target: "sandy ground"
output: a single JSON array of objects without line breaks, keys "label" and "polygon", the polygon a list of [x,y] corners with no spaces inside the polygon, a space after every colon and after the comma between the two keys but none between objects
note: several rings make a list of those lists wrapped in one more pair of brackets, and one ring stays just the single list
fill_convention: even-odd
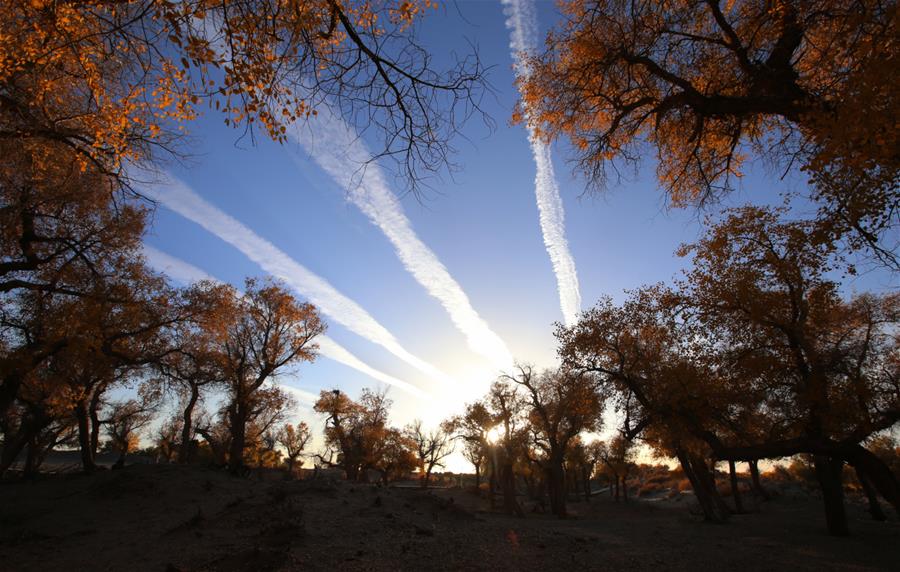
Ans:
[{"label": "sandy ground", "polygon": [[734,516],[727,525],[709,525],[692,512],[690,497],[675,501],[615,503],[606,497],[571,504],[574,517],[564,520],[534,513],[520,519],[489,512],[484,500],[459,489],[432,491],[393,489],[320,480],[284,482],[277,479],[236,479],[218,470],[159,465],[132,465],[120,471],[103,471],[94,476],[58,475],[33,482],[0,482],[0,571],[63,570],[84,571],[129,570],[155,572],[341,570],[721,570],[900,570],[900,524],[892,513],[889,523],[872,522],[859,503],[848,503],[853,537],[837,539],[826,536],[820,504],[803,495],[755,505],[752,514]]}]

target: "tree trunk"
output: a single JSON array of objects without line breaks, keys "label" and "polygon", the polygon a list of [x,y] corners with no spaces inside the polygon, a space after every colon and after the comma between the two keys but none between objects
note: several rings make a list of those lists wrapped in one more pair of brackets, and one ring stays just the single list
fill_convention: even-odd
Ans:
[{"label": "tree trunk", "polygon": [[177,459],[179,463],[189,463],[193,456],[192,435],[192,414],[195,406],[199,398],[199,386],[192,384],[190,397],[183,412],[183,425],[181,435],[181,441]]},{"label": "tree trunk", "polygon": [[622,484],[623,501],[627,503],[628,501],[628,492],[627,479],[626,475],[621,476]]},{"label": "tree trunk", "polygon": [[549,464],[545,472],[548,483],[551,511],[557,517],[564,518],[567,516],[566,503],[566,490],[565,473],[561,459],[558,460],[551,457],[548,462]]},{"label": "tree trunk", "polygon": [[476,489],[480,489],[481,479],[480,469],[480,465],[476,464],[474,465],[475,471],[475,487]]},{"label": "tree trunk", "polygon": [[230,471],[234,474],[239,474],[243,472],[244,466],[243,456],[246,438],[246,416],[241,406],[238,404],[230,415],[231,444],[229,452],[228,466]]},{"label": "tree trunk", "polygon": [[75,404],[75,413],[78,429],[78,439],[83,472],[87,474],[93,473],[96,469],[92,444],[90,420],[87,403],[82,400]]},{"label": "tree trunk", "polygon": [[826,521],[829,534],[836,536],[845,536],[849,535],[848,523],[843,500],[843,493],[841,473],[843,466],[843,460],[816,454],[814,460],[815,471],[822,490],[826,516]]},{"label": "tree trunk", "polygon": [[736,513],[741,514],[745,513],[739,489],[739,485],[736,473],[735,463],[732,459],[728,461],[729,469],[729,473],[731,490],[734,501]]},{"label": "tree trunk", "polygon": [[614,497],[616,502],[618,502],[620,497],[619,478],[618,474],[614,472],[613,478],[614,476],[614,486],[615,492]]},{"label": "tree trunk", "polygon": [[875,521],[886,521],[886,516],[881,508],[876,491],[865,471],[858,467],[854,467],[858,479],[867,497],[870,514]]},{"label": "tree trunk", "polygon": [[586,502],[590,502],[591,491],[590,478],[591,474],[593,471],[586,468],[582,468],[582,478],[583,490]]},{"label": "tree trunk", "polygon": [[753,489],[759,497],[765,500],[770,500],[771,497],[762,485],[760,479],[760,475],[758,467],[758,460],[751,460],[753,461],[748,461],[749,469],[751,476],[751,481]]},{"label": "tree trunk", "polygon": [[11,438],[4,441],[2,451],[0,454],[0,477],[2,477],[6,472],[15,462],[22,450],[27,446],[30,439],[28,428],[23,423]]},{"label": "tree trunk", "polygon": [[525,515],[516,498],[516,492],[515,475],[513,471],[513,467],[511,463],[504,463],[501,470],[501,486],[503,494],[504,504],[504,508],[508,514],[512,514],[521,517]]},{"label": "tree trunk", "polygon": [[729,512],[715,490],[710,487],[711,479],[708,472],[708,468],[702,459],[691,458],[683,450],[676,450],[676,455],[686,476],[690,482],[696,498],[704,514],[704,518],[710,522],[723,522],[727,520]]},{"label": "tree trunk", "polygon": [[92,455],[95,459],[96,457],[99,445],[99,440],[101,424],[99,417],[99,410],[102,393],[101,388],[98,386],[95,390],[94,394],[90,402],[89,410],[90,422],[90,443]]},{"label": "tree trunk", "polygon": [[845,458],[851,464],[862,469],[878,493],[893,506],[896,512],[900,515],[900,484],[891,470],[882,460],[859,444],[852,447],[849,453]]}]

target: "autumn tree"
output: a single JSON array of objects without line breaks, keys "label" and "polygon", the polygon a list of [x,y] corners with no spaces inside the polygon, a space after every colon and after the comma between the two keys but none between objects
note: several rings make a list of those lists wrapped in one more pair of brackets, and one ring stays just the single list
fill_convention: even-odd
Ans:
[{"label": "autumn tree", "polygon": [[586,501],[589,501],[592,493],[591,484],[591,480],[594,476],[598,465],[602,460],[602,454],[606,447],[605,442],[597,440],[591,441],[587,443],[580,437],[575,437],[573,441],[567,460],[580,475],[582,490]]},{"label": "autumn tree", "polygon": [[325,416],[325,443],[327,448],[326,455],[319,455],[319,460],[330,466],[341,467],[349,481],[365,480],[367,469],[374,468],[378,460],[378,452],[388,432],[388,416],[391,403],[385,393],[364,389],[356,402],[340,390],[322,391],[314,407],[315,411]]},{"label": "autumn tree", "polygon": [[765,156],[783,168],[799,165],[811,179],[812,197],[820,206],[818,231],[832,240],[847,236],[852,247],[866,246],[895,270],[898,266],[891,235],[898,224],[900,158],[896,126],[898,119],[898,78],[884,70],[897,68],[897,4],[874,1],[843,3],[832,0],[770,2],[695,0],[661,3],[636,3],[623,0],[567,0],[561,5],[566,19],[548,36],[546,52],[531,59],[521,87],[523,94],[519,117],[534,125],[547,137],[567,136],[580,156],[580,165],[591,181],[602,186],[610,171],[637,164],[642,156],[656,156],[658,178],[674,205],[702,203],[732,189],[750,155]]},{"label": "autumn tree", "polygon": [[414,449],[418,458],[418,467],[422,475],[422,485],[425,489],[429,486],[431,475],[435,467],[444,467],[443,460],[453,453],[453,444],[450,436],[444,428],[440,426],[428,431],[423,428],[422,421],[417,419],[405,428],[405,436],[415,445]]},{"label": "autumn tree", "polygon": [[621,435],[618,435],[608,442],[600,441],[596,447],[596,452],[612,479],[614,487],[614,498],[618,502],[621,493],[624,500],[628,501],[627,479],[633,464],[634,448],[632,442]]},{"label": "autumn tree", "polygon": [[718,350],[738,384],[763,384],[767,391],[766,415],[781,422],[777,437],[751,445],[735,444],[732,448],[708,433],[705,437],[719,459],[744,460],[807,453],[813,455],[816,473],[823,492],[829,529],[834,534],[847,534],[841,487],[842,467],[846,461],[864,474],[887,500],[900,509],[900,489],[895,475],[874,455],[861,444],[870,436],[900,421],[900,395],[896,381],[896,328],[898,296],[865,294],[844,300],[830,274],[836,264],[831,243],[817,239],[810,221],[783,221],[779,211],[745,208],[731,211],[696,244],[683,250],[694,255],[694,268],[688,275],[685,296],[703,324],[721,346]]},{"label": "autumn tree", "polygon": [[477,110],[484,71],[476,55],[459,59],[446,70],[436,69],[428,53],[416,42],[414,21],[433,3],[429,0],[371,2],[240,0],[215,3],[202,0],[175,3],[156,0],[66,3],[13,0],[0,8],[0,93],[0,134],[4,140],[27,147],[48,142],[68,147],[102,172],[120,175],[126,162],[139,163],[151,158],[154,150],[170,151],[181,127],[207,107],[221,111],[227,124],[246,131],[256,126],[280,142],[292,122],[313,118],[320,107],[330,105],[355,126],[376,126],[384,142],[379,154],[396,158],[408,174],[441,167],[447,161],[448,143],[461,118]]},{"label": "autumn tree", "polygon": [[476,488],[480,486],[485,462],[489,461],[489,445],[487,435],[494,425],[491,415],[483,402],[476,402],[466,405],[464,413],[449,418],[444,424],[447,431],[453,435],[455,439],[462,440],[464,444],[463,449],[463,454],[468,461],[472,463],[475,470]]},{"label": "autumn tree", "polygon": [[225,381],[225,368],[224,351],[226,336],[238,317],[238,297],[233,288],[225,285],[201,281],[179,292],[178,302],[186,307],[191,318],[180,321],[172,327],[167,338],[171,350],[156,363],[157,368],[181,399],[182,407],[178,461],[184,463],[191,459],[194,433],[194,414],[203,393]]},{"label": "autumn tree", "polygon": [[514,467],[522,455],[527,437],[527,421],[524,415],[525,402],[517,384],[510,383],[505,379],[500,379],[492,384],[485,399],[486,410],[490,413],[494,427],[489,434],[492,454],[497,456],[494,469],[498,474],[500,487],[503,495],[504,510],[510,515],[525,516],[518,500]]},{"label": "autumn tree", "polygon": [[556,334],[560,342],[559,353],[566,367],[595,374],[600,393],[609,395],[621,419],[620,432],[627,441],[640,437],[658,452],[678,459],[690,479],[697,498],[708,521],[723,521],[730,512],[718,494],[707,464],[710,447],[698,434],[714,426],[715,415],[732,402],[731,395],[723,391],[730,388],[714,382],[705,360],[703,337],[679,318],[679,297],[661,285],[634,291],[621,305],[616,305],[608,298],[601,299],[595,307],[584,313],[578,323],[571,327],[559,326]]},{"label": "autumn tree", "polygon": [[565,461],[574,439],[583,431],[599,431],[604,402],[598,395],[591,373],[562,369],[555,371],[536,372],[529,366],[519,366],[516,374],[504,376],[508,380],[524,389],[530,439],[541,454],[540,461],[549,487],[551,511],[557,516],[566,517],[566,490]]},{"label": "autumn tree", "polygon": [[382,483],[387,484],[391,481],[407,476],[420,466],[416,443],[407,432],[394,427],[388,427],[381,438],[375,444],[369,467],[376,471],[380,474]]},{"label": "autumn tree", "polygon": [[305,449],[311,437],[309,426],[302,421],[295,426],[289,423],[281,427],[276,434],[277,443],[284,448],[287,466],[287,472],[289,476],[293,477],[295,465]]},{"label": "autumn tree", "polygon": [[231,434],[229,466],[233,472],[239,472],[243,466],[243,456],[248,434],[248,427],[271,411],[283,409],[286,397],[282,391],[272,384],[272,380],[288,366],[316,359],[315,337],[324,332],[325,326],[314,307],[307,303],[300,303],[279,284],[248,279],[245,284],[244,293],[233,303],[237,308],[237,317],[227,330],[222,350],[223,354],[227,400],[225,415]]},{"label": "autumn tree", "polygon": [[131,399],[123,402],[109,403],[107,416],[103,421],[111,449],[119,455],[113,467],[120,468],[124,465],[127,454],[136,447],[139,441],[139,431],[148,425],[152,420],[155,412],[152,403],[148,403],[146,399],[142,400]]}]

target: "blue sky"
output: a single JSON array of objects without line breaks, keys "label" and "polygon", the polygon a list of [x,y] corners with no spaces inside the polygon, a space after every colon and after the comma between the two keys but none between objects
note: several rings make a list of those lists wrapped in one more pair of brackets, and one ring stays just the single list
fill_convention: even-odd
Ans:
[{"label": "blue sky", "polygon": [[[430,375],[407,359],[340,323],[343,316],[327,316],[329,338],[370,369],[420,388],[429,398],[391,387],[394,423],[403,424],[418,416],[433,424],[485,392],[502,362],[500,353],[471,343],[495,335],[515,359],[541,366],[552,366],[556,355],[551,323],[563,320],[557,279],[543,239],[535,193],[535,164],[525,128],[508,122],[516,99],[510,36],[500,2],[463,2],[429,13],[420,26],[421,37],[439,60],[450,50],[467,51],[466,39],[476,45],[485,64],[493,67],[489,78],[496,92],[484,100],[486,110],[497,122],[491,133],[477,120],[468,125],[462,138],[455,141],[459,171],[434,183],[421,200],[406,195],[398,202],[420,242],[444,267],[482,323],[472,318],[469,329],[458,327],[450,313],[428,290],[428,279],[415,280],[386,234],[354,202],[353,189],[322,166],[330,141],[315,141],[318,157],[298,140],[280,146],[259,136],[254,144],[222,124],[221,117],[211,113],[191,125],[190,159],[183,165],[172,165],[169,172],[188,189],[325,282],[383,327],[402,349],[446,376]],[[667,211],[649,159],[633,180],[614,187],[604,195],[584,195],[584,183],[573,175],[564,147],[554,146],[554,166],[565,217],[565,233],[579,283],[582,309],[606,294],[621,300],[624,290],[674,277],[686,262],[672,254],[680,243],[697,239],[702,228],[696,210]],[[220,280],[240,285],[245,276],[265,276],[268,272],[235,247],[161,202],[145,242],[157,251],[176,258]],[[286,386],[312,393],[336,387],[356,396],[361,388],[384,384],[365,372],[324,356],[280,379]],[[770,201],[788,184],[756,167],[726,204]],[[536,13],[542,31],[555,22],[555,3],[540,2]],[[886,288],[887,278],[869,274],[850,287],[854,289]],[[393,194],[404,191],[387,173],[382,180]],[[299,415],[312,422],[307,400]]]}]

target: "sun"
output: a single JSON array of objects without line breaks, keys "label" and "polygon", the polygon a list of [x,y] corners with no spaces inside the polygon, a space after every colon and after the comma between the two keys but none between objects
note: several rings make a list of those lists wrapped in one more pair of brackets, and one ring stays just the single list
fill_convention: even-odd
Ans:
[{"label": "sun", "polygon": [[487,441],[491,444],[495,444],[500,441],[502,434],[500,424],[492,428],[487,432],[485,436]]}]

